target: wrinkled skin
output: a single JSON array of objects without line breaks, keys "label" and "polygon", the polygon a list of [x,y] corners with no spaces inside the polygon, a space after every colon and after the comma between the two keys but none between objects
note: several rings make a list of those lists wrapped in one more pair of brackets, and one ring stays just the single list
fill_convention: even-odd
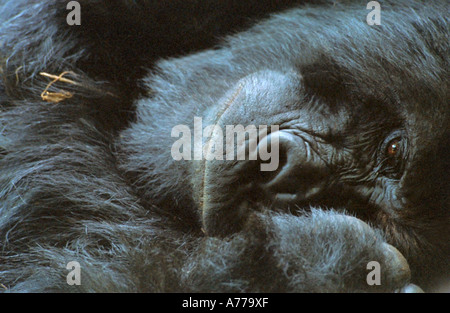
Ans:
[{"label": "wrinkled skin", "polygon": [[[0,165],[1,197],[0,233],[3,247],[0,257],[0,282],[10,291],[126,291],[379,292],[410,291],[434,291],[450,281],[449,140],[450,111],[448,105],[448,25],[446,0],[426,4],[410,1],[400,4],[383,3],[382,26],[367,26],[365,3],[354,1],[344,4],[324,2],[320,5],[302,6],[278,14],[228,38],[217,48],[158,62],[155,71],[145,74],[144,85],[139,84],[142,66],[152,66],[152,52],[126,65],[110,64],[111,72],[78,55],[79,47],[66,48],[56,32],[53,55],[43,66],[32,60],[31,50],[42,56],[45,45],[20,48],[9,35],[1,54],[11,56],[4,67],[2,126],[6,130],[1,145],[4,151]],[[194,118],[202,118],[204,125],[279,126],[279,165],[275,171],[261,172],[262,160],[173,160],[171,129],[180,124],[193,129]],[[17,88],[15,75],[20,65],[28,65],[25,76],[36,70],[57,73],[74,69],[84,86],[57,86],[75,91],[75,97],[58,104],[45,104],[30,95],[47,83],[41,76],[36,84],[24,79]],[[131,52],[90,48],[82,29],[68,37],[88,48],[115,61]],[[79,261],[84,275],[82,286],[67,286],[65,263]],[[381,268],[381,286],[367,285],[368,262],[379,261]],[[211,142],[221,141],[223,134],[214,132],[203,140],[201,148],[211,154]],[[14,29],[13,23],[2,28],[3,34]],[[136,70],[128,76],[125,69],[131,65]],[[94,80],[107,80],[102,85]]]}]

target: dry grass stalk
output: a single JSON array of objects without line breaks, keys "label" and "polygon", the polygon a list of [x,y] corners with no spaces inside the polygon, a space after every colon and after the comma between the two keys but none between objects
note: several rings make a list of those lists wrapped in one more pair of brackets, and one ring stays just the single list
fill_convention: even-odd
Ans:
[{"label": "dry grass stalk", "polygon": [[58,81],[74,85],[79,85],[78,83],[72,80],[62,77],[68,74],[76,75],[70,71],[65,71],[58,76],[43,72],[40,73],[40,75],[53,79],[47,86],[41,94],[41,98],[45,101],[54,103],[58,103],[65,100],[73,97],[73,94],[69,92],[64,90],[60,90],[59,92],[50,92],[48,91],[51,86]]}]

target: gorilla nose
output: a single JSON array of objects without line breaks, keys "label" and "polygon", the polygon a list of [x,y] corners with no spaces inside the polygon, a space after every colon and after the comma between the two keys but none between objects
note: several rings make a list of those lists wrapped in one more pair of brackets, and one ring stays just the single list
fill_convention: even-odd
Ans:
[{"label": "gorilla nose", "polygon": [[[198,199],[202,214],[204,229],[207,234],[221,236],[237,231],[242,228],[248,215],[254,208],[258,208],[257,204],[275,206],[281,209],[288,209],[290,205],[299,204],[322,192],[327,181],[327,166],[320,156],[320,150],[316,143],[305,134],[292,130],[276,130],[265,136],[250,148],[247,139],[242,143],[248,153],[253,151],[253,157],[239,160],[217,160],[213,159],[204,163],[203,178],[198,184],[203,192]],[[248,200],[255,204],[249,205]]]},{"label": "gorilla nose", "polygon": [[270,134],[258,144],[258,151],[260,156],[264,156],[265,152],[270,149],[272,158],[270,165],[274,171],[264,170],[263,165],[268,165],[261,162],[260,174],[254,183],[272,203],[281,204],[288,204],[306,200],[316,195],[322,191],[329,175],[326,164],[317,151],[317,146],[313,142],[309,141],[294,131],[282,130]]}]

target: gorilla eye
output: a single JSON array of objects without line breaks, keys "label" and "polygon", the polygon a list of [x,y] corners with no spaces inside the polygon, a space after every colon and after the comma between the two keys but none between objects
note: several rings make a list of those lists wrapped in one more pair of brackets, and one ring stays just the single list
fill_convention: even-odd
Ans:
[{"label": "gorilla eye", "polygon": [[379,166],[377,170],[384,175],[390,178],[396,179],[400,178],[404,168],[404,162],[406,155],[407,148],[406,141],[405,137],[400,132],[396,132],[387,137],[381,147],[378,159]]},{"label": "gorilla eye", "polygon": [[399,152],[400,147],[399,146],[400,144],[399,139],[393,139],[388,145],[387,150],[386,152],[388,157],[396,157],[396,156]]}]

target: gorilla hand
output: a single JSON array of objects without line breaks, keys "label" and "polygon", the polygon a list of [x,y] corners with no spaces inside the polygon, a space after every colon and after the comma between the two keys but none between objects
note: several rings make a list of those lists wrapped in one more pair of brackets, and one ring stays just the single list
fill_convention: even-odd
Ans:
[{"label": "gorilla hand", "polygon": [[[288,292],[384,292],[400,290],[415,291],[413,285],[408,286],[410,277],[409,267],[404,257],[393,247],[387,244],[381,235],[359,219],[331,211],[313,210],[306,215],[296,216],[289,214],[258,213],[252,214],[242,231],[227,239],[209,238],[204,241],[184,268],[182,281],[190,291],[222,291],[235,292],[239,291]],[[379,285],[369,285],[369,275],[371,271],[367,264],[374,261],[379,263]]]}]

